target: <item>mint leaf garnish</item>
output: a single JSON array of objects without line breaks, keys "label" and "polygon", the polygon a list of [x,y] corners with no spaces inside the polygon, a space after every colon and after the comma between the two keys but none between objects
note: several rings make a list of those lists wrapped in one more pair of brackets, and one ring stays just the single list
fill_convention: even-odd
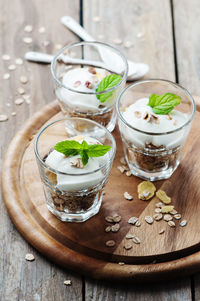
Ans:
[{"label": "mint leaf garnish", "polygon": [[83,165],[85,165],[88,163],[89,157],[100,157],[105,155],[111,148],[110,146],[99,144],[89,144],[84,140],[80,143],[74,140],[67,140],[57,143],[54,147],[54,149],[59,152],[62,153],[67,156],[74,156],[80,154]]},{"label": "mint leaf garnish", "polygon": [[[112,74],[103,78],[100,82],[96,90],[96,92],[101,92],[111,88],[117,85],[121,80],[121,76],[116,74]],[[111,91],[106,93],[100,94],[98,94],[97,97],[101,103],[103,103],[112,96],[114,91]]]},{"label": "mint leaf garnish", "polygon": [[181,97],[172,93],[166,93],[162,95],[159,95],[153,94],[149,96],[149,100],[148,104],[151,108],[152,107],[154,113],[157,114],[163,115],[167,114],[172,111],[175,106],[179,105],[181,101]]}]

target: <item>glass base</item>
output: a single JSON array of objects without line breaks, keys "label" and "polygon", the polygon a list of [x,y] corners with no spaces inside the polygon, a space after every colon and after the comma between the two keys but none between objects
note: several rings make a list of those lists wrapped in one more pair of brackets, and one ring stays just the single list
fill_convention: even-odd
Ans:
[{"label": "glass base", "polygon": [[47,202],[47,207],[49,211],[62,221],[65,222],[83,222],[87,220],[98,213],[101,206],[102,201],[103,197],[103,193],[97,193],[96,197],[92,206],[92,207],[87,210],[83,211],[85,212],[75,213],[71,213],[66,211],[68,210],[62,211],[58,211],[54,206],[54,205]]},{"label": "glass base", "polygon": [[171,176],[177,168],[180,162],[180,160],[178,160],[175,166],[158,172],[150,172],[144,171],[140,169],[139,169],[131,164],[129,164],[129,167],[132,174],[136,176],[145,180],[152,181],[162,180],[170,178]]}]

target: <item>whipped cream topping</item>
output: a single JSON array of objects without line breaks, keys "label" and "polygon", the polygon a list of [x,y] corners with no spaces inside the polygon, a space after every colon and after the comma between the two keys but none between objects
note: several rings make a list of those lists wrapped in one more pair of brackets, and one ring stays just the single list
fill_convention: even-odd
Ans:
[{"label": "whipped cream topping", "polygon": [[[63,154],[55,150],[53,150],[48,156],[45,161],[47,165],[56,170],[71,175],[57,174],[57,183],[56,187],[60,190],[69,191],[76,191],[94,186],[101,182],[105,176],[104,175],[101,170],[96,172],[92,172],[99,168],[109,160],[108,153],[101,157],[93,158],[90,157],[87,164],[82,168],[77,168],[70,163],[71,159],[75,160],[81,157],[78,155],[71,157],[67,157]],[[84,139],[88,144],[96,144],[100,142],[96,139],[89,137],[77,136],[72,138],[72,140],[76,140],[81,143]],[[92,174],[80,175],[86,173],[91,173]]]},{"label": "whipped cream topping", "polygon": [[[126,108],[126,110],[122,114],[127,123],[139,130],[151,133],[160,133],[172,131],[177,129],[181,127],[188,119],[188,115],[176,110],[172,110],[169,114],[165,115],[159,115],[154,113],[152,108],[146,104],[149,102],[148,98],[143,98],[138,100],[133,104]],[[138,132],[134,132],[126,127],[122,130],[125,136],[131,141],[139,145],[144,145],[145,142],[151,142],[157,145],[174,146],[178,144],[184,137],[184,129],[178,133],[169,134],[165,135],[165,134],[157,136],[143,134]]]},{"label": "whipped cream topping", "polygon": [[[62,83],[66,86],[78,92],[95,92],[98,85],[102,79],[106,76],[110,74],[107,70],[102,69],[98,68],[93,68],[90,67],[86,68],[77,68],[67,71],[63,77]],[[102,103],[100,103],[95,94],[79,94],[64,88],[59,88],[56,93],[59,99],[74,109],[82,112],[89,111],[93,112],[98,111],[100,105],[102,106]],[[108,99],[103,105],[109,107],[114,103]]]}]

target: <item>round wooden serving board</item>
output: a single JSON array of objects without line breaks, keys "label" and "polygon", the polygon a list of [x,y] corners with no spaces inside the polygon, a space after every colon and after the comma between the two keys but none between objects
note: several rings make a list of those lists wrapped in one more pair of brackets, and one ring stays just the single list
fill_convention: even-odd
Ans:
[{"label": "round wooden serving board", "polygon": [[[105,190],[102,206],[98,215],[83,223],[65,223],[60,221],[48,211],[33,150],[34,137],[45,124],[63,117],[57,102],[53,102],[31,117],[14,137],[5,155],[2,171],[2,179],[3,197],[9,214],[17,228],[28,241],[45,256],[62,266],[90,276],[96,278],[102,278],[111,280],[142,281],[152,281],[186,275],[200,270],[200,237],[199,233],[200,223],[200,187],[199,183],[200,173],[200,163],[199,159],[200,145],[200,113],[197,112],[184,152],[180,166],[169,180],[155,182],[157,189],[162,187],[172,199],[172,203],[176,209],[188,223],[186,227],[180,227],[180,221],[176,221],[176,228],[171,228],[164,220],[149,225],[144,220],[145,216],[154,214],[155,204],[158,200],[154,198],[150,201],[142,201],[137,198],[137,186],[142,180],[133,176],[128,177],[117,169],[120,164],[119,160],[123,155],[122,145],[117,128],[113,133],[117,143],[117,152],[111,174]],[[104,217],[118,213],[122,218],[120,231],[116,233],[105,233],[106,222]],[[127,241],[125,237],[127,233],[136,234],[141,240],[141,244],[134,244],[131,250],[125,250],[124,245]],[[126,223],[131,216],[138,216],[142,224],[139,228]],[[135,197],[133,201],[125,200],[123,196],[125,190]],[[115,247],[106,248],[105,241],[113,239],[116,243]],[[165,233],[161,235],[157,234],[164,227]],[[125,262],[124,266],[118,263]]]}]

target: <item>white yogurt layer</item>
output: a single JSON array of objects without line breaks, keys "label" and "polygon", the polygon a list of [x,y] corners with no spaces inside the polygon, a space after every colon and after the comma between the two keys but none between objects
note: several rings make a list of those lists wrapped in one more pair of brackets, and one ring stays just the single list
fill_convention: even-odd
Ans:
[{"label": "white yogurt layer", "polygon": [[[56,185],[59,190],[70,191],[76,191],[94,186],[101,182],[105,176],[101,171],[81,176],[81,174],[86,173],[92,172],[102,166],[109,158],[108,153],[102,157],[93,158],[89,158],[88,162],[83,168],[79,168],[75,167],[70,164],[71,157],[67,157],[63,154],[55,150],[53,150],[48,156],[45,161],[46,164],[52,168],[60,172],[68,173],[74,175],[67,175],[57,174],[57,185]],[[81,143],[84,139],[88,144],[95,144],[99,141],[90,137],[82,137],[81,141],[79,137],[75,137],[71,140],[77,140]],[[80,154],[72,157],[73,159],[80,158]]]},{"label": "white yogurt layer", "polygon": [[[160,133],[172,131],[177,129],[181,127],[188,119],[188,115],[173,109],[168,115],[159,115],[154,113],[152,108],[149,106],[147,104],[149,100],[148,98],[143,98],[138,100],[133,104],[128,107],[125,112],[122,113],[125,120],[133,127],[142,131],[153,133]],[[185,134],[184,129],[177,133],[156,136],[143,134],[133,130],[123,127],[121,130],[126,138],[135,144],[144,146],[145,142],[151,142],[157,145],[164,145],[170,147],[178,145],[184,138]]]},{"label": "white yogurt layer", "polygon": [[[65,88],[61,88],[56,91],[58,99],[65,103],[74,110],[80,111],[81,112],[85,112],[89,111],[94,112],[98,111],[100,105],[102,105],[97,98],[95,94],[82,94],[77,92],[95,92],[98,85],[101,80],[106,76],[110,74],[108,71],[99,68],[95,68],[96,74],[92,74],[89,70],[91,68],[78,68],[71,70],[67,71],[63,78],[62,82],[65,86],[77,91],[76,93]],[[114,103],[111,99],[104,102],[103,105],[109,107]],[[92,86],[87,87],[87,82],[91,82]]]}]

